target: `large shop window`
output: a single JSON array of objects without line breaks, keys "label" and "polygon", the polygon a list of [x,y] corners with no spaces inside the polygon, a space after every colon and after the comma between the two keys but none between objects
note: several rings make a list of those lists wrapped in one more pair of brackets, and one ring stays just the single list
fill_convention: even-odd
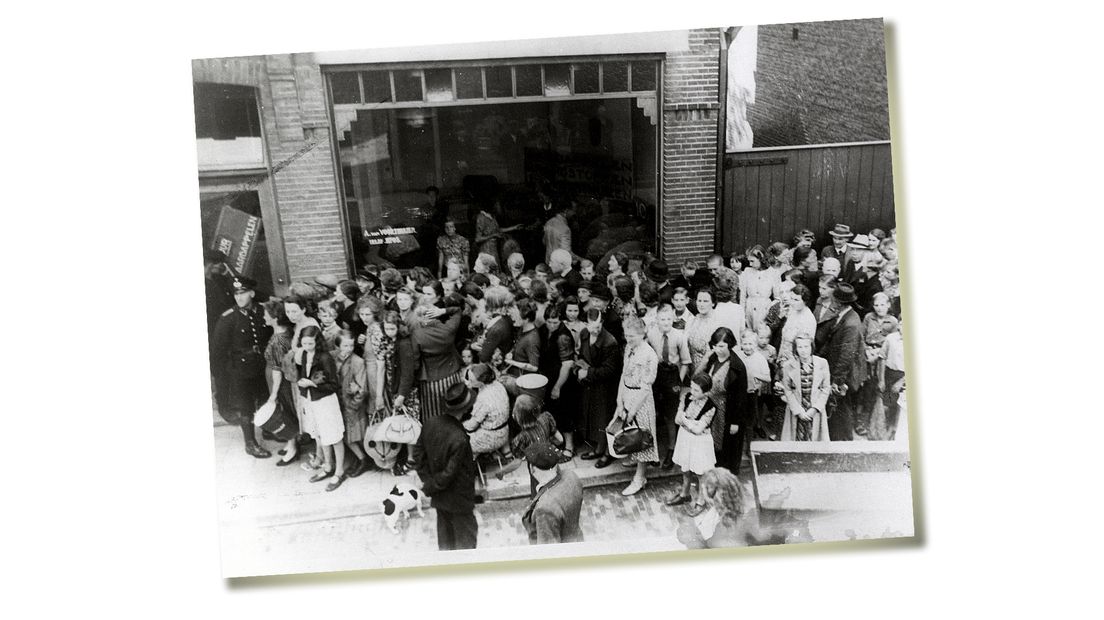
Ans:
[{"label": "large shop window", "polygon": [[260,121],[255,88],[241,86],[205,83],[196,83],[194,89],[197,148],[200,171],[218,171],[264,167],[265,161]]},{"label": "large shop window", "polygon": [[[657,195],[657,60],[633,59],[546,61],[512,65],[374,68],[328,72],[345,204],[356,266],[387,261],[403,268],[421,264],[437,271],[435,213],[447,212],[463,236],[474,238],[474,218],[480,208],[489,209],[502,227],[523,226],[506,236],[521,248],[529,268],[544,260],[543,233],[545,196],[560,205],[574,204],[573,251],[602,265],[615,250],[636,256],[654,250]],[[425,191],[431,185],[440,189],[437,209],[429,207]]]}]

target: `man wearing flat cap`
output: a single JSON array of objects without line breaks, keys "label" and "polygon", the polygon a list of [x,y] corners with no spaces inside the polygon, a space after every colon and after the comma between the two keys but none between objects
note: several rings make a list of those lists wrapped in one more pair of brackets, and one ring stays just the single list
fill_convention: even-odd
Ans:
[{"label": "man wearing flat cap", "polygon": [[264,322],[263,310],[254,301],[255,281],[240,275],[232,283],[235,306],[222,313],[215,327],[211,344],[214,351],[214,363],[220,370],[225,372],[226,402],[232,413],[236,414],[243,433],[245,451],[252,456],[259,458],[268,458],[272,454],[257,443],[253,423],[253,413],[267,399],[268,391],[264,373],[265,366],[264,351],[271,334],[271,329]]},{"label": "man wearing flat cap", "polygon": [[436,511],[438,543],[439,550],[475,549],[477,539],[477,524],[474,512],[474,489],[476,469],[468,436],[460,420],[473,408],[474,395],[462,382],[449,387],[445,395],[443,415],[429,418],[423,425],[417,444],[417,473],[423,484],[422,491],[431,498],[431,505]]},{"label": "man wearing flat cap", "polygon": [[562,471],[559,466],[559,452],[546,442],[536,442],[526,449],[525,456],[537,485],[537,493],[521,519],[528,533],[530,544],[546,544],[568,542],[583,542],[583,536],[579,523],[583,493],[581,481],[573,471]]}]

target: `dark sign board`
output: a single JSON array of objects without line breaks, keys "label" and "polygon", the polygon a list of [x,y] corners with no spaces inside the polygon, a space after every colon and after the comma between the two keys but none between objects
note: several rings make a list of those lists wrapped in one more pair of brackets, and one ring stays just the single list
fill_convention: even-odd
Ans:
[{"label": "dark sign board", "polygon": [[254,216],[225,205],[221,211],[212,243],[212,249],[219,250],[227,256],[227,265],[237,273],[255,278],[253,271],[256,255],[257,240],[261,232],[262,222],[260,217]]}]

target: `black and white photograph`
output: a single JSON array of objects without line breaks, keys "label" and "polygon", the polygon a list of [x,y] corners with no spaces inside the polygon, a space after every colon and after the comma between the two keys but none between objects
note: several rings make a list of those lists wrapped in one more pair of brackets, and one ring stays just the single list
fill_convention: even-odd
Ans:
[{"label": "black and white photograph", "polygon": [[17,3],[6,13],[4,115],[5,449],[5,608],[12,617],[399,617],[774,618],[1087,617],[1098,607],[1092,562],[1103,550],[1093,525],[1101,510],[1096,394],[1104,332],[1093,325],[1102,210],[1095,208],[1103,134],[1094,68],[1101,48],[1090,6],[1060,1],[1000,7],[980,3],[826,2],[383,2],[256,0],[141,4]]},{"label": "black and white photograph", "polygon": [[913,529],[905,370],[883,21],[869,19],[729,27],[452,45],[193,60],[197,154],[223,575],[240,576],[912,536]]}]

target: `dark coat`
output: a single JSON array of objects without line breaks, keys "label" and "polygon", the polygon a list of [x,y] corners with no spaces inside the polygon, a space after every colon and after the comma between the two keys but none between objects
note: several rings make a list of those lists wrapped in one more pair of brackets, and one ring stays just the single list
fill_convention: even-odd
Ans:
[{"label": "dark coat", "polygon": [[588,438],[593,440],[604,432],[614,410],[619,380],[622,370],[623,357],[621,345],[604,329],[592,346],[589,333],[582,333],[579,355],[579,359],[589,366],[586,377],[578,381],[582,387],[582,411],[586,420],[585,426]]},{"label": "dark coat", "polygon": [[257,303],[246,309],[241,309],[236,306],[226,310],[219,316],[212,337],[213,362],[222,370],[233,376],[262,376],[265,365],[263,354],[272,332],[271,328],[264,324],[263,311]]},{"label": "dark coat", "polygon": [[295,359],[297,376],[301,378],[308,378],[315,383],[317,387],[298,387],[300,395],[315,401],[336,393],[340,390],[340,378],[335,360],[328,353],[316,349],[309,375],[305,371],[305,365],[307,354],[304,352]]},{"label": "dark coat", "polygon": [[862,355],[862,329],[861,320],[857,312],[851,310],[836,316],[835,320],[827,323],[824,344],[816,351],[816,355],[823,358],[828,362],[832,385],[846,385],[853,390],[859,387],[854,376],[854,368],[858,355]]},{"label": "dark coat", "polygon": [[433,319],[416,326],[412,331],[411,338],[416,354],[422,360],[418,378],[425,381],[437,381],[459,373],[461,362],[455,344],[456,335],[460,324],[460,313],[454,313],[443,322]]},{"label": "dark coat", "polygon": [[420,360],[409,335],[398,337],[395,342],[394,361],[394,373],[387,377],[389,393],[391,397],[402,395],[405,399],[410,396],[415,385],[415,378],[420,366]]},{"label": "dark coat", "polygon": [[579,523],[583,493],[583,487],[577,475],[572,471],[561,471],[557,476],[539,491],[524,514],[522,520],[528,534],[530,544],[546,544],[570,542],[582,542],[584,538]]},{"label": "dark coat", "polygon": [[483,344],[478,356],[481,363],[490,363],[493,355],[493,351],[497,348],[501,351],[503,356],[508,352],[512,350],[514,343],[514,329],[509,318],[504,316],[498,319],[485,332]]},{"label": "dark coat", "polygon": [[468,436],[459,420],[451,415],[446,414],[427,419],[423,426],[417,444],[418,452],[421,456],[417,460],[417,472],[423,484],[422,490],[431,498],[431,506],[442,511],[458,513],[471,513],[474,508],[474,484],[476,473],[475,463]]}]

